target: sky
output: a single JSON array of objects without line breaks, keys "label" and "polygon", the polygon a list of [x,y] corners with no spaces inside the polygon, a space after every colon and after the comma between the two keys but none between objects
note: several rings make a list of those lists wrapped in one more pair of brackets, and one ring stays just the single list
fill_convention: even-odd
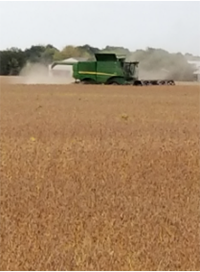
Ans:
[{"label": "sky", "polygon": [[139,49],[146,49],[147,47],[160,48],[173,52],[191,53],[195,55],[200,55],[200,2],[192,1],[146,1],[87,1],[53,1],[49,2],[37,1],[28,2],[20,1],[6,1],[0,3],[0,49],[2,50],[7,48],[16,47],[23,49],[27,48],[33,45],[44,44],[51,44],[60,49],[67,45],[83,45],[88,44],[95,47],[102,48],[108,45],[113,46],[122,46],[132,51]]}]

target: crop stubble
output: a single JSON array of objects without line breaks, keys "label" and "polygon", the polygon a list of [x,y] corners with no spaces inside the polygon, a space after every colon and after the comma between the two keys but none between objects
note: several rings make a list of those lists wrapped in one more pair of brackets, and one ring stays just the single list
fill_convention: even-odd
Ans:
[{"label": "crop stubble", "polygon": [[1,208],[1,270],[153,270],[200,270],[199,255],[199,196],[200,190],[199,175],[199,88],[195,86],[153,87],[118,87],[55,85],[13,85],[1,84]]}]

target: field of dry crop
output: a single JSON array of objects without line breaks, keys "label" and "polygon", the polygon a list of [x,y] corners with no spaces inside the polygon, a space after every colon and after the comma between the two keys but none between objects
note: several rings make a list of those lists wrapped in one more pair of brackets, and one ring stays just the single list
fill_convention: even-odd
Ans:
[{"label": "field of dry crop", "polygon": [[200,186],[199,153],[199,136],[200,128],[199,99],[200,91],[198,86],[150,87],[116,87],[57,85],[12,85],[2,84],[0,96],[1,155],[0,228],[1,233],[0,262],[1,270],[200,270],[199,253]]}]

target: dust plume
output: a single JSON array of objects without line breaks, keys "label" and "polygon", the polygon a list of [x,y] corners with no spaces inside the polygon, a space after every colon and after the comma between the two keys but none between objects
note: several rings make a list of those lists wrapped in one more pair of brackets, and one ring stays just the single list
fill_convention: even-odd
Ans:
[{"label": "dust plume", "polygon": [[140,79],[149,80],[165,80],[169,79],[168,71],[167,71],[164,69],[159,70],[155,71],[151,71],[143,69],[140,69],[139,72],[139,77]]},{"label": "dust plume", "polygon": [[194,77],[193,73],[196,69],[189,63],[184,55],[180,53],[170,53],[164,50],[160,49],[151,48],[147,48],[147,50],[137,50],[133,52],[128,56],[128,60],[133,61],[139,61],[139,79],[172,79],[178,81],[193,81]]},{"label": "dust plume", "polygon": [[15,79],[13,83],[26,84],[70,84],[74,82],[74,80],[72,76],[72,71],[69,69],[72,67],[65,67],[65,69],[64,73],[58,74],[60,73],[55,74],[44,65],[40,63],[27,63],[22,69],[18,77],[16,78]]}]

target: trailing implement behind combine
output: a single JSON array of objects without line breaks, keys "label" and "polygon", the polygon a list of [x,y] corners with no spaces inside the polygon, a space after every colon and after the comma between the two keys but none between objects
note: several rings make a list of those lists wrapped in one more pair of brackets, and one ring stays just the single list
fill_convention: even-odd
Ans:
[{"label": "trailing implement behind combine", "polygon": [[138,86],[151,85],[175,85],[174,80],[142,80],[138,78],[138,68],[139,62],[126,62],[124,57],[118,57],[112,53],[98,53],[94,55],[96,59],[95,61],[80,61],[76,63],[55,62],[51,65],[51,69],[52,68],[57,65],[72,65],[73,73],[73,78],[75,79],[75,83],[88,84],[96,84],[119,85],[134,85]]}]

